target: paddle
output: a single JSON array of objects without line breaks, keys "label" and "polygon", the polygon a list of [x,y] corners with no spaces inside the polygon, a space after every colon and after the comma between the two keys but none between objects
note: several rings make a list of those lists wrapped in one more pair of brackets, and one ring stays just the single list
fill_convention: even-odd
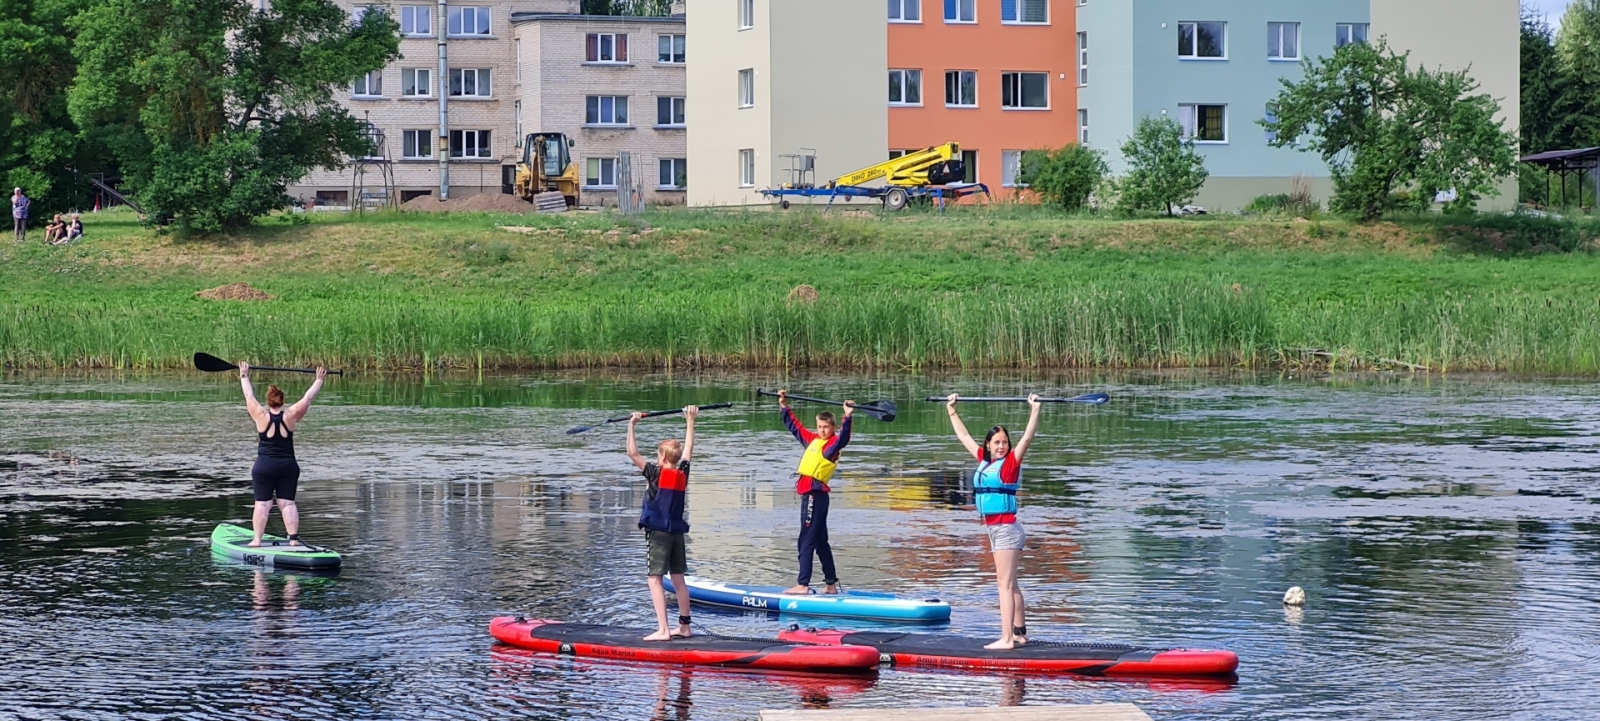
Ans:
[{"label": "paddle", "polygon": [[[866,404],[857,404],[855,410],[883,422],[891,422],[895,420],[897,412],[897,406],[892,400],[882,399]],[[787,399],[837,406],[843,406],[843,402],[799,395],[789,393]],[[778,396],[778,392],[765,389],[757,389],[758,396],[767,396],[774,397]]]},{"label": "paddle", "polygon": [[[1069,398],[1059,397],[1042,397],[1038,399],[1041,403],[1079,403],[1099,405],[1107,403],[1110,398],[1108,394],[1102,393],[1092,393]],[[957,402],[1026,402],[1028,397],[973,397],[959,396]],[[949,397],[929,396],[924,399],[929,402],[947,402]]]},{"label": "paddle", "polygon": [[[628,421],[632,414],[607,419],[593,426],[571,428],[566,434],[579,434],[607,424]],[[648,418],[683,413],[683,408],[677,409],[646,412],[643,417]],[[732,402],[698,406],[700,410],[715,409],[733,407]]]},{"label": "paddle", "polygon": [[[237,370],[238,366],[206,353],[196,352],[193,359],[195,367],[202,372],[220,372]],[[316,372],[314,368],[288,368],[251,365],[251,370],[291,372],[312,374]],[[342,370],[327,370],[328,375],[342,375]]]}]

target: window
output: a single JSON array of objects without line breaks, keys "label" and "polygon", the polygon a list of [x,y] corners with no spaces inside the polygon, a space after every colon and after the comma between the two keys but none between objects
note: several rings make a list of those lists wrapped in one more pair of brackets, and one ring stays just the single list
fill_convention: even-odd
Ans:
[{"label": "window", "polygon": [[1018,73],[1002,73],[1002,109],[1045,109],[1049,108],[1047,85],[1048,73]]},{"label": "window", "polygon": [[754,27],[754,0],[738,0],[739,24],[740,29],[748,29]]},{"label": "window", "polygon": [[1299,60],[1299,23],[1288,23],[1268,22],[1268,58],[1274,60]]},{"label": "window", "polygon": [[740,173],[740,187],[754,187],[755,183],[755,151],[752,149],[743,149],[739,151]]},{"label": "window", "polygon": [[450,69],[449,92],[450,97],[492,97],[491,70],[487,68],[478,69]]},{"label": "window", "polygon": [[514,52],[514,82],[519,85],[522,81],[522,67],[520,47],[520,38],[514,40],[513,48]]},{"label": "window", "polygon": [[522,147],[525,136],[522,123],[522,101],[519,100],[514,102],[514,114],[516,126],[516,134],[514,139],[515,147]]},{"label": "window", "polygon": [[658,112],[657,126],[685,126],[685,110],[686,98],[679,96],[662,96],[657,98]]},{"label": "window", "polygon": [[434,130],[403,130],[403,148],[402,157],[409,159],[433,159],[432,140]]},{"label": "window", "polygon": [[739,81],[739,107],[746,108],[754,106],[754,69],[745,69],[739,71],[738,75]]},{"label": "window", "polygon": [[964,176],[962,182],[969,183],[974,183],[978,182],[978,152],[970,150],[962,150],[962,160],[964,172]]},{"label": "window", "polygon": [[382,70],[375,70],[369,72],[356,80],[352,88],[352,95],[358,97],[382,97]]},{"label": "window", "polygon": [[910,151],[902,149],[891,149],[888,153],[888,159],[892,160],[907,155]]},{"label": "window", "polygon": [[921,23],[920,8],[921,0],[888,0],[888,20],[892,22]]},{"label": "window", "polygon": [[1025,183],[1018,182],[1022,168],[1022,157],[1024,151],[1010,150],[1002,150],[1002,169],[1001,186],[1006,187],[1028,187]]},{"label": "window", "polygon": [[977,107],[976,81],[977,75],[976,71],[963,70],[945,72],[945,103],[947,107]]},{"label": "window", "polygon": [[975,23],[975,0],[944,0],[944,18],[946,23]]},{"label": "window", "polygon": [[1089,81],[1089,68],[1088,35],[1087,31],[1077,33],[1079,85],[1086,86]]},{"label": "window", "polygon": [[896,69],[888,71],[889,89],[889,104],[894,105],[921,105],[921,70],[902,70]]},{"label": "window", "polygon": [[448,17],[448,34],[452,36],[490,36],[490,7],[450,7]]},{"label": "window", "polygon": [[593,63],[625,63],[628,59],[628,50],[627,35],[623,34],[601,33],[587,33],[586,61]]},{"label": "window", "polygon": [[585,178],[585,187],[616,188],[616,158],[587,158],[587,172]]},{"label": "window", "polygon": [[628,125],[628,98],[624,96],[586,96],[586,117],[585,124],[590,125]]},{"label": "window", "polygon": [[[1277,107],[1276,103],[1267,103],[1264,119],[1267,123],[1276,123],[1278,118],[1276,113]],[[1265,130],[1265,139],[1268,144],[1275,142],[1278,136],[1277,132],[1269,128]]]},{"label": "window", "polygon": [[1226,122],[1226,105],[1185,104],[1180,106],[1180,123],[1184,129],[1186,137],[1198,143],[1227,143]]},{"label": "window", "polygon": [[427,69],[402,69],[402,97],[427,97],[431,95],[431,71]]},{"label": "window", "polygon": [[449,135],[450,141],[449,155],[453,158],[491,158],[491,130],[451,130]]},{"label": "window", "polygon": [[400,7],[401,33],[408,36],[432,36],[431,20],[433,7],[429,6],[417,6],[408,5]]},{"label": "window", "polygon": [[1336,48],[1355,43],[1367,43],[1369,25],[1364,23],[1339,23],[1336,27]]},{"label": "window", "polygon": [[1226,22],[1183,22],[1178,24],[1178,54],[1180,58],[1198,59],[1202,58],[1221,59],[1226,58]]},{"label": "window", "polygon": [[687,160],[682,158],[661,158],[659,162],[659,172],[658,187],[665,189],[682,189],[686,187],[687,179]]},{"label": "window", "polygon": [[1080,108],[1078,112],[1079,131],[1080,129],[1079,141],[1080,145],[1089,145],[1089,110]]},{"label": "window", "polygon": [[686,64],[686,35],[659,35],[658,40],[658,62],[666,64]]},{"label": "window", "polygon": [[1048,0],[1001,0],[1001,10],[1002,22],[1006,23],[1027,24],[1048,24]]}]

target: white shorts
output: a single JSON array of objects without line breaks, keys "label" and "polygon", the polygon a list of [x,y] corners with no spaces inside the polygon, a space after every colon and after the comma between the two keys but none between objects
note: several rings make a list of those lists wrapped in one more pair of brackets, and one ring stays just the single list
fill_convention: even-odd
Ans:
[{"label": "white shorts", "polygon": [[1023,550],[1026,539],[1026,534],[1022,526],[1018,523],[1005,523],[986,526],[991,546],[991,551],[1014,550]]}]

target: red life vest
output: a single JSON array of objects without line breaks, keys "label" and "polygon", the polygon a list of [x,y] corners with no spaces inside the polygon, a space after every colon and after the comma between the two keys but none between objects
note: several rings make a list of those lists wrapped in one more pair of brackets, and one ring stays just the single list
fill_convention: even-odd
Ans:
[{"label": "red life vest", "polygon": [[690,527],[686,519],[687,473],[679,468],[667,468],[663,467],[659,469],[655,491],[647,495],[642,505],[639,527],[647,529],[672,533],[687,533]]}]

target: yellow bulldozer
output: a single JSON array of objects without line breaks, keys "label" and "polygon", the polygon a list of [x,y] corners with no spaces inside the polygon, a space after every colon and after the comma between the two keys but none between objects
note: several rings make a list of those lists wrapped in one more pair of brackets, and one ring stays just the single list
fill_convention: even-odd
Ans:
[{"label": "yellow bulldozer", "polygon": [[567,208],[576,208],[579,198],[579,181],[577,163],[572,160],[569,149],[575,146],[575,142],[558,132],[528,134],[524,139],[522,160],[517,166],[515,187],[517,195],[527,201],[540,204],[536,197],[544,193],[560,192]]}]

